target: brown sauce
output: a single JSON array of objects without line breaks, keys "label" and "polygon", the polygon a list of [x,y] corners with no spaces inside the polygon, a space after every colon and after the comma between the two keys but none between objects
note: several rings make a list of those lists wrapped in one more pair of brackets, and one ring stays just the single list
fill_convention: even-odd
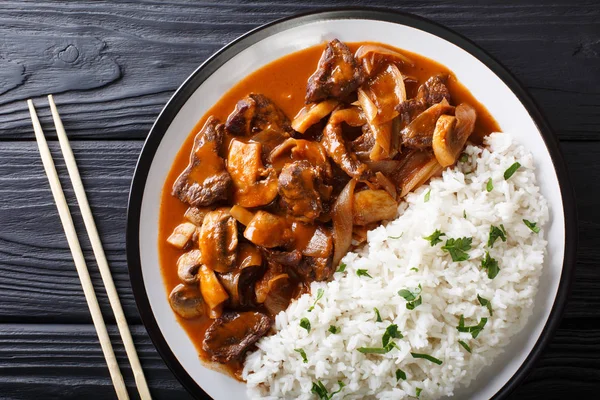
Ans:
[{"label": "brown sauce", "polygon": [[[202,116],[182,146],[175,159],[163,187],[159,220],[159,230],[158,243],[161,270],[167,294],[180,283],[177,274],[176,261],[185,252],[169,245],[166,240],[177,225],[181,223],[188,206],[172,195],[171,190],[174,182],[188,163],[194,137],[204,124],[208,117],[212,115],[224,122],[234,108],[238,100],[252,92],[263,94],[270,98],[292,119],[304,105],[307,80],[314,71],[325,45],[318,45],[288,55],[272,62],[247,76],[232,88]],[[475,128],[470,140],[479,144],[485,136],[500,129],[497,123],[489,113],[455,77],[453,73],[441,64],[420,55],[384,45],[407,56],[414,61],[414,67],[406,66],[399,68],[404,75],[414,78],[415,82],[406,84],[408,98],[413,97],[419,85],[433,75],[449,74],[448,86],[455,104],[465,102],[474,107],[477,113]],[[202,348],[204,333],[212,321],[205,316],[194,320],[187,320],[176,316],[195,346],[202,360],[206,358]],[[235,362],[221,367],[240,380],[242,362]],[[347,43],[353,53],[359,46],[368,43]],[[305,236],[309,238],[313,232],[306,232]]]}]

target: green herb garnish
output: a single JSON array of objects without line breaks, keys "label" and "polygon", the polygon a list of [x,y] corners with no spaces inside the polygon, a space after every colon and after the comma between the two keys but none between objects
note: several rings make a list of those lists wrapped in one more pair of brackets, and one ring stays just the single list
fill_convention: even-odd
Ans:
[{"label": "green herb garnish", "polygon": [[418,388],[418,386],[415,391],[417,399],[418,398],[419,398],[421,393],[423,389],[422,388]]},{"label": "green herb garnish", "polygon": [[434,363],[438,365],[441,365],[443,362],[440,360],[436,358],[426,354],[417,353],[413,353],[411,352],[412,357],[414,358],[418,358],[425,359]]},{"label": "green herb garnish", "polygon": [[504,173],[504,179],[507,180],[521,167],[521,164],[518,162],[514,162]]},{"label": "green herb garnish", "polygon": [[396,377],[397,380],[401,380],[399,379],[406,380],[407,378],[405,372],[400,369],[397,369],[395,373]]},{"label": "green herb garnish", "polygon": [[370,278],[372,278],[373,277],[369,275],[368,270],[364,269],[358,269],[356,272],[357,276],[366,276]]},{"label": "green herb garnish", "polygon": [[402,297],[407,301],[406,306],[407,309],[412,310],[423,303],[420,295],[422,290],[421,284],[416,288],[412,291],[408,289],[402,289],[397,292]]},{"label": "green herb garnish", "polygon": [[485,269],[487,270],[487,274],[489,279],[494,279],[500,271],[497,260],[496,260],[489,255],[489,252],[486,252],[486,256],[485,257],[481,262],[481,268]]},{"label": "green herb garnish", "polygon": [[375,306],[374,311],[376,315],[376,322],[382,322],[382,318],[381,318],[379,310],[378,310]]},{"label": "green herb garnish", "polygon": [[459,161],[464,163],[468,161],[468,155],[466,153],[462,153],[460,157],[459,156]]},{"label": "green herb garnish", "polygon": [[337,334],[341,332],[341,328],[337,327],[331,324],[328,330],[328,331],[333,334]]},{"label": "green herb garnish", "polygon": [[463,211],[463,216],[466,220],[467,216],[466,212],[464,209]]},{"label": "green herb garnish", "polygon": [[447,251],[451,256],[453,261],[457,262],[464,261],[469,259],[469,254],[466,252],[471,249],[472,237],[464,237],[456,239],[451,238],[447,240],[445,245],[442,246],[442,250]]},{"label": "green herb garnish", "polygon": [[320,380],[315,383],[316,382],[313,382],[311,391],[312,393],[317,395],[320,400],[331,400],[335,394],[340,393],[343,388],[346,385],[342,382],[338,380],[339,389],[336,391],[329,394],[327,389],[325,387]]},{"label": "green herb garnish", "polygon": [[488,239],[487,246],[492,248],[495,242],[499,237],[503,242],[506,242],[506,232],[504,227],[503,224],[500,224],[500,227],[493,226],[490,226],[489,238]]},{"label": "green herb garnish", "polygon": [[307,363],[308,361],[305,351],[301,348],[298,348],[294,349],[294,351],[299,353],[302,357],[304,363]]},{"label": "green herb garnish", "polygon": [[305,317],[306,318],[302,318],[300,322],[300,327],[301,327],[307,330],[308,333],[310,333],[311,329],[311,325],[309,320]]},{"label": "green herb garnish", "polygon": [[324,290],[321,288],[319,288],[317,292],[317,295],[316,299],[313,304],[308,310],[308,312],[311,312],[315,307],[318,301],[322,298],[324,294]]},{"label": "green herb garnish", "polygon": [[538,224],[533,222],[523,219],[524,224],[532,231],[535,233],[539,233],[540,229],[540,228],[536,226]]},{"label": "green herb garnish", "polygon": [[487,192],[491,192],[493,189],[494,188],[492,178],[488,178],[490,179],[488,180],[486,186],[486,190]]},{"label": "green herb garnish", "polygon": [[465,316],[461,315],[457,329],[460,332],[464,332],[471,333],[472,337],[476,338],[483,329],[486,324],[488,319],[486,318],[481,318],[480,322],[476,325],[472,326],[465,326],[464,323],[464,317]]},{"label": "green herb garnish", "polygon": [[346,268],[347,265],[346,264],[342,262],[343,263],[340,263],[338,270],[335,272],[344,272]]},{"label": "green herb garnish", "polygon": [[425,194],[424,198],[424,202],[428,202],[430,199],[431,190],[430,188],[426,194]]},{"label": "green herb garnish", "polygon": [[458,342],[467,352],[471,353],[471,349],[467,343],[461,340],[458,341]]},{"label": "green herb garnish", "polygon": [[392,342],[385,347],[361,347],[357,349],[360,352],[364,354],[385,354],[392,350],[397,345],[393,342]]},{"label": "green herb garnish", "polygon": [[418,268],[414,267],[409,269],[412,271],[418,272],[419,271]]},{"label": "green herb garnish", "polygon": [[492,308],[491,301],[482,297],[478,295],[477,294],[477,298],[480,304],[488,309],[490,316],[493,316],[493,312]]},{"label": "green herb garnish", "polygon": [[403,232],[398,236],[388,236],[389,239],[399,239],[403,236]]},{"label": "green herb garnish", "polygon": [[396,324],[391,324],[386,330],[382,338],[382,344],[384,348],[389,346],[388,345],[390,344],[390,340],[393,339],[399,339],[403,338],[403,337],[402,333],[398,331],[398,325]]},{"label": "green herb garnish", "polygon": [[443,242],[441,241],[444,241],[439,238],[446,235],[442,232],[440,230],[436,229],[432,234],[428,236],[422,238],[430,242],[430,244],[432,247],[439,243]]}]

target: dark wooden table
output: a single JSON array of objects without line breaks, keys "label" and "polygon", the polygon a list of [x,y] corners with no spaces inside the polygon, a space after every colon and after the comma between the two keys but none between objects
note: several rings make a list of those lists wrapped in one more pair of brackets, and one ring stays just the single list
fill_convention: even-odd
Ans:
[{"label": "dark wooden table", "polygon": [[[25,101],[34,97],[62,179],[68,179],[52,127],[44,94],[54,93],[73,147],[122,302],[154,397],[158,399],[185,399],[190,398],[156,353],[137,313],[128,278],[125,251],[125,216],[130,181],[141,146],[154,119],[178,85],[202,62],[223,45],[256,26],[294,13],[324,7],[325,1],[213,1],[93,1],[85,2],[3,0],[0,4],[0,399],[109,399],[116,398],[38,154]],[[600,205],[600,9],[599,1],[498,1],[481,6],[479,1],[388,1],[372,2],[368,5],[393,7],[435,20],[469,37],[504,63],[526,86],[544,110],[560,139],[577,197],[580,237],[575,284],[560,328],[525,383],[513,395],[512,399],[598,398],[600,389]],[[137,398],[133,379],[88,242],[84,239],[83,246],[119,361],[132,397]],[[85,232],[70,185],[63,182],[79,233]],[[327,6],[360,5],[365,1],[334,1]]]}]

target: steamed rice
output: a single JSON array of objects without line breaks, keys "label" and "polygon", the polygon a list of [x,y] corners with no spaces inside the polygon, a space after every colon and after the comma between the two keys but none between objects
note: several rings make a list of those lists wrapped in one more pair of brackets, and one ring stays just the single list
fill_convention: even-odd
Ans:
[{"label": "steamed rice", "polygon": [[[346,386],[333,398],[356,399],[371,398],[386,399],[415,397],[420,391],[420,398],[432,399],[451,394],[460,385],[468,385],[485,365],[491,363],[514,334],[521,330],[531,312],[545,253],[544,226],[548,220],[548,205],[536,185],[532,155],[521,146],[512,143],[510,135],[497,133],[486,138],[486,147],[468,146],[466,152],[470,158],[407,196],[400,206],[399,218],[368,233],[368,243],[360,251],[347,254],[343,260],[347,266],[345,272],[336,273],[332,282],[311,284],[311,295],[303,295],[276,317],[275,334],[259,340],[256,351],[247,356],[243,372],[250,398],[316,398],[311,392],[313,382],[321,381],[330,393],[338,389],[338,380]],[[382,355],[364,354],[356,350],[361,347],[382,347],[381,338],[390,324],[397,324],[404,338],[395,340],[399,348]],[[473,237],[468,261],[455,262],[441,249],[447,238]],[[405,299],[397,294],[400,289],[413,289],[422,286],[422,304],[412,310],[407,309]],[[462,314],[466,325],[476,325],[483,317],[489,320],[477,338],[456,329]],[[500,272],[491,280],[480,266],[486,251],[499,262]],[[507,232],[507,242],[497,240],[492,249],[487,247],[490,227],[502,224]],[[444,233],[443,242],[432,247],[423,237],[432,234],[437,228]],[[503,174],[516,160],[522,165],[510,179],[505,180]],[[441,365],[411,356],[410,352],[426,354],[441,360]],[[523,219],[536,222],[541,231],[537,235],[523,223]],[[491,301],[493,316],[478,300],[478,295]],[[310,333],[299,325],[302,318],[308,318],[311,325]],[[324,294],[310,313],[319,288],[324,289]],[[373,279],[356,274],[357,269],[366,269]],[[406,374],[406,380],[397,380],[396,372],[398,368]],[[308,360],[306,364],[295,349],[303,348]],[[489,193],[485,186],[491,177],[494,189]],[[341,333],[333,334],[329,330],[330,326],[340,327]],[[469,344],[472,354],[461,346],[459,339]],[[377,322],[374,307],[378,309],[383,322]]]}]

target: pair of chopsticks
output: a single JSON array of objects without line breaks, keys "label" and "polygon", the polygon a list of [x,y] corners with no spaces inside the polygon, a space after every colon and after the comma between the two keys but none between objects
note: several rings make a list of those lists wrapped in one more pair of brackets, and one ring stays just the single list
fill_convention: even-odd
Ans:
[{"label": "pair of chopsticks", "polygon": [[[75,264],[84,293],[108,368],[119,400],[130,399],[113,350],[104,320],[95,294],[94,289],[69,210],[48,145],[34,107],[32,100],[27,100],[36,139],[44,167]],[[75,160],[65,131],[52,96],[48,95],[48,99],[61,149],[75,193],[76,197],[101,275],[109,299],[126,352],[133,371],[137,388],[142,400],[151,399],[149,390],[114,283],[93,217]]]}]

